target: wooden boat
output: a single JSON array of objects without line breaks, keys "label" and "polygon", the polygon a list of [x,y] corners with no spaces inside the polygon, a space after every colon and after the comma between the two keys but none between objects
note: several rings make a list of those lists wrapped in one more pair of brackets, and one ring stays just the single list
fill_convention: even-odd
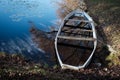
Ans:
[{"label": "wooden boat", "polygon": [[60,65],[62,69],[71,69],[78,70],[87,66],[91,60],[92,57],[95,51],[97,44],[97,40],[95,28],[94,23],[91,17],[85,12],[78,10],[74,10],[76,11],[73,11],[66,16],[63,21],[60,27],[58,32],[57,33],[55,40],[55,48],[57,57]]}]

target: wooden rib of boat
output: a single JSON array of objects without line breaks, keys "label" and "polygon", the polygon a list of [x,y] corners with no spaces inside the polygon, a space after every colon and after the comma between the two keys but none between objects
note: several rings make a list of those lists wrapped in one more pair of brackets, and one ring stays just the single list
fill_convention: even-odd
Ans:
[{"label": "wooden rib of boat", "polygon": [[89,63],[95,51],[97,44],[97,40],[95,28],[94,23],[91,17],[85,12],[78,10],[74,10],[76,11],[73,11],[66,16],[63,21],[60,27],[58,32],[57,33],[55,40],[55,48],[57,57],[60,65],[62,69],[71,69],[78,70],[87,66]]}]

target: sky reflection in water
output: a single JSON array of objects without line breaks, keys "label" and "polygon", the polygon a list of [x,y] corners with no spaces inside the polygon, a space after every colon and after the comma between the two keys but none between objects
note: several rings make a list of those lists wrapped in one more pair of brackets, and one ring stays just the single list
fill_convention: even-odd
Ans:
[{"label": "sky reflection in water", "polygon": [[[39,53],[41,50],[38,48],[37,47],[32,40],[29,32],[30,24],[29,26],[28,21],[33,21],[38,28],[45,31],[49,31],[50,26],[53,26],[55,22],[57,19],[56,10],[57,8],[55,4],[53,3],[57,0],[0,0],[0,51],[10,53],[25,53],[27,55],[31,55]],[[41,56],[43,56],[42,54]]]}]

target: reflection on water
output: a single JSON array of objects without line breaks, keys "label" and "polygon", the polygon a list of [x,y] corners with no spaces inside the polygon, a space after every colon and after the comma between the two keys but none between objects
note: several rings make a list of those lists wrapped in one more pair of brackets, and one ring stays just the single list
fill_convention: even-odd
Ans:
[{"label": "reflection on water", "polygon": [[[45,15],[51,12],[52,10],[53,12],[55,8],[53,8],[52,1],[55,1],[53,0],[43,0],[45,1],[39,0],[0,0],[0,6],[1,6],[0,10],[3,12],[8,14],[8,13],[12,15],[8,16],[14,21],[19,21],[23,19],[23,18],[38,17],[40,18]],[[49,6],[49,7],[46,6],[50,5]]]},{"label": "reflection on water", "polygon": [[1,42],[0,45],[0,51],[2,52],[11,53],[9,54],[17,53],[22,54],[26,57],[33,60],[37,60],[43,57],[45,57],[44,52],[45,51],[43,51],[39,48],[37,47],[37,43],[36,45],[32,40],[31,37],[30,37],[26,35],[24,35],[24,38],[16,37],[13,41],[12,39],[6,42]]},{"label": "reflection on water", "polygon": [[50,30],[50,26],[56,25],[55,22],[57,21],[56,12],[57,6],[56,8],[53,2],[57,0],[0,0],[0,52],[4,52],[12,54],[15,53],[23,54],[23,55],[28,57],[29,59],[33,59],[37,61],[39,60],[43,60],[43,62],[50,62],[46,60],[51,56],[49,55],[45,55],[44,51],[42,51],[39,47],[38,49],[38,45],[33,42],[32,39],[31,35],[29,31],[30,28],[29,21],[33,21],[37,27],[38,28],[41,30],[48,31]]},{"label": "reflection on water", "polygon": [[[43,51],[37,47],[38,45],[37,45],[32,41],[32,37],[30,35],[29,31],[30,27],[29,25],[29,21],[33,21],[34,22],[36,27],[41,30],[45,31],[49,32],[48,31],[56,29],[57,30],[56,26],[59,26],[59,21],[60,23],[62,18],[63,19],[67,13],[68,13],[72,10],[76,9],[77,8],[83,8],[78,5],[85,5],[85,4],[80,2],[83,0],[0,0],[0,51],[8,53],[19,53],[23,54],[28,57],[31,58],[38,59],[42,59],[40,60],[46,61],[48,57],[51,57],[48,55],[44,55]],[[40,44],[40,45],[44,45],[44,43]],[[57,5],[54,4],[56,1]],[[58,15],[60,19],[57,18]],[[49,47],[50,46],[46,47],[49,48]],[[56,12],[57,10],[57,14]],[[24,34],[26,35],[23,35]]]},{"label": "reflection on water", "polygon": [[[48,53],[52,53],[53,56],[55,56],[54,53],[55,53],[54,46],[54,40],[55,36],[53,35],[56,35],[56,28],[54,31],[54,27],[52,30],[51,28],[51,32],[44,32],[40,30],[36,29],[34,29],[34,27],[31,31],[35,37],[34,41],[35,40],[38,44],[39,42],[39,47]],[[57,2],[56,6],[57,4],[58,8],[56,11],[57,11],[57,14],[60,19],[59,21],[58,19],[58,25],[60,21],[62,21],[63,18],[71,11],[75,9],[80,8],[80,9],[83,8],[82,10],[84,10],[85,5],[80,6],[81,4],[79,6],[79,3],[82,3],[78,0],[74,0],[76,1],[70,0],[63,0],[59,2]],[[60,50],[63,52],[64,56],[68,56],[68,53],[70,53],[71,56],[71,52],[72,53],[74,52],[70,50],[74,50],[70,48],[66,48],[66,46],[64,49],[63,45],[61,48],[60,46]],[[78,58],[74,57],[75,58],[71,58],[73,59],[68,62],[73,63],[71,62],[75,63],[77,61],[75,60],[76,58],[78,62],[79,61]],[[33,22],[31,22],[31,25],[33,25],[33,27],[35,26]],[[41,24],[39,25],[43,25],[45,28],[46,25]],[[79,51],[81,50],[77,50],[77,53],[81,52]],[[66,52],[67,51],[68,51],[70,52]],[[52,39],[51,37],[52,35]],[[43,43],[45,44],[42,44]],[[87,51],[86,52],[87,54]]]}]

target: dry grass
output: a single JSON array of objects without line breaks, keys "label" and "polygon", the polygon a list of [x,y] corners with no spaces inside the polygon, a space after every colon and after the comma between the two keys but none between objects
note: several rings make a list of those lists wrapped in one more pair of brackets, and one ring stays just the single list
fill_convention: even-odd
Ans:
[{"label": "dry grass", "polygon": [[[119,60],[120,52],[120,17],[119,19],[120,13],[120,0],[85,0],[87,4],[89,12],[90,12],[90,16],[91,14],[94,20],[95,19],[94,21],[96,21],[98,25],[99,26],[96,26],[101,28],[97,28],[97,32],[101,33],[103,38],[106,38],[102,40],[107,43],[108,45],[109,43],[116,52],[111,52],[111,54],[107,57],[108,58],[106,59],[111,61],[110,65],[111,64],[118,65],[116,64],[120,65],[120,58]],[[103,29],[103,32],[101,32],[101,29]],[[96,18],[97,16],[97,20]]]},{"label": "dry grass", "polygon": [[76,9],[86,10],[86,8],[87,10],[86,5],[83,0],[61,0],[61,2],[58,2],[56,3],[59,8],[58,7],[57,14],[58,12],[58,17],[62,19],[70,12]]}]

